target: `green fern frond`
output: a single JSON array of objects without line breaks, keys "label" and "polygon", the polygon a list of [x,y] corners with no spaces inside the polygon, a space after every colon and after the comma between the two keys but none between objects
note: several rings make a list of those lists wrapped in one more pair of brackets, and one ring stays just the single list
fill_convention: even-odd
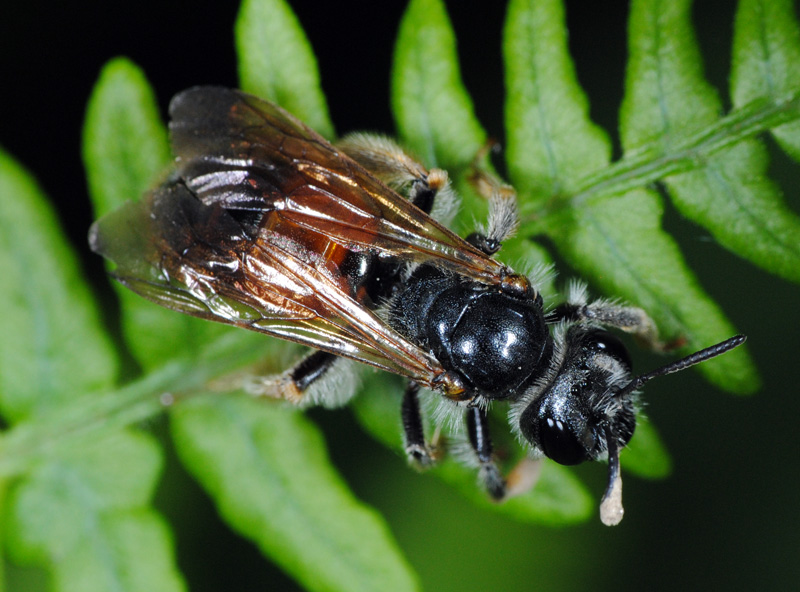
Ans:
[{"label": "green fern frond", "polygon": [[[416,590],[417,577],[380,515],[357,499],[333,468],[316,425],[299,413],[239,396],[208,394],[205,387],[212,379],[267,357],[276,370],[297,353],[294,346],[165,311],[122,289],[118,290],[124,343],[143,373],[122,387],[116,383],[120,360],[51,207],[28,173],[10,157],[0,153],[0,197],[0,232],[0,411],[9,428],[0,437],[0,500],[4,507],[5,546],[13,559],[46,568],[56,590],[185,590],[168,526],[151,504],[165,454],[156,439],[133,425],[166,412],[177,457],[215,503],[224,521],[309,590]],[[667,338],[685,338],[687,350],[696,350],[736,333],[720,307],[707,295],[673,237],[663,227],[664,198],[722,246],[759,268],[792,282],[800,282],[800,220],[785,204],[778,184],[769,178],[766,134],[791,158],[800,162],[800,29],[790,0],[740,0],[735,21],[729,110],[704,77],[688,1],[633,0],[629,25],[629,59],[620,122],[621,158],[612,162],[611,133],[589,119],[589,99],[579,85],[568,49],[563,4],[558,0],[510,0],[504,34],[506,171],[519,196],[523,221],[519,236],[503,249],[508,261],[548,261],[551,255],[533,240],[544,236],[560,258],[602,294],[635,303],[650,312]],[[488,139],[461,79],[454,33],[441,0],[412,0],[400,26],[392,75],[392,103],[400,138],[429,164],[450,170],[465,199],[463,226],[484,207],[465,180]],[[144,72],[120,57],[104,67],[88,105],[82,148],[92,200],[98,216],[139,196],[169,171],[170,159],[166,131]],[[285,106],[330,138],[334,134],[311,46],[292,11],[283,0],[244,0],[235,29],[241,87]],[[571,470],[547,462],[535,490],[500,506],[488,503],[475,486],[473,472],[449,461],[436,473],[481,507],[519,522],[558,525],[584,521],[593,511],[593,499]],[[371,374],[353,408],[366,431],[395,449],[400,445],[394,378]],[[741,349],[699,367],[709,381],[733,393],[751,393],[760,380],[749,354]],[[670,461],[653,427],[642,421],[624,459],[627,469],[647,477],[668,473]]]}]

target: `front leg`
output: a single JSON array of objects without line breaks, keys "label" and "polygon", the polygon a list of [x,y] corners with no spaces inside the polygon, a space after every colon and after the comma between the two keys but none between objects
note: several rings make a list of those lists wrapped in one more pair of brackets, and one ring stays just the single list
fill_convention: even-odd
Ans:
[{"label": "front leg", "polygon": [[517,230],[519,226],[519,218],[516,191],[498,177],[479,164],[491,147],[487,145],[485,150],[478,154],[475,161],[474,170],[469,180],[478,193],[488,201],[489,207],[488,219],[485,226],[479,226],[475,232],[468,236],[466,240],[490,257],[499,251],[503,242],[512,236]]},{"label": "front leg", "polygon": [[657,325],[642,308],[623,305],[610,301],[601,299],[593,302],[588,302],[586,286],[580,283],[575,283],[570,286],[568,300],[551,311],[546,317],[547,323],[555,323],[561,321],[594,323],[608,327],[613,327],[633,335],[638,340],[655,351],[668,351],[682,344],[674,342],[664,342],[659,339]]},{"label": "front leg", "polygon": [[407,194],[409,200],[417,207],[441,223],[448,224],[457,211],[457,199],[452,190],[447,172],[440,169],[427,169],[419,162],[410,156],[393,140],[384,136],[361,133],[355,133],[346,136],[336,143],[338,147],[385,183],[397,191]]}]

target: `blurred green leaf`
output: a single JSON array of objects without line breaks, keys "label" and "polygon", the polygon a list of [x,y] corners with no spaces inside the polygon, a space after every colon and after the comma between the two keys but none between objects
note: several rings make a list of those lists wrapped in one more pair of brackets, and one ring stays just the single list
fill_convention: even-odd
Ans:
[{"label": "blurred green leaf", "polygon": [[442,0],[411,0],[402,20],[395,48],[392,76],[392,105],[400,135],[404,142],[427,166],[444,168],[454,173],[471,164],[486,141],[485,133],[474,115],[472,102],[461,80],[454,34]]},{"label": "blurred green leaf", "polygon": [[666,477],[671,473],[672,467],[671,459],[656,429],[646,416],[639,412],[633,438],[625,448],[620,457],[623,469],[639,476],[653,479]]},{"label": "blurred green leaf", "polygon": [[[172,561],[171,540],[156,513],[146,509],[160,466],[160,453],[150,439],[141,434],[101,429],[92,441],[69,438],[82,431],[99,400],[95,390],[112,388],[118,364],[71,250],[64,239],[49,205],[26,173],[4,153],[0,157],[0,195],[14,195],[14,199],[0,199],[0,270],[8,280],[0,291],[1,304],[10,315],[3,317],[0,357],[4,410],[16,425],[0,438],[0,464],[22,477],[11,488],[4,524],[7,550],[23,562],[35,564],[51,572],[55,589],[108,590],[180,590],[184,587]],[[38,431],[38,437],[16,455],[13,441],[17,436]],[[65,426],[76,416],[84,418],[71,429]]]},{"label": "blurred green leaf", "polygon": [[242,89],[282,106],[324,136],[330,139],[336,134],[329,115],[326,100],[321,88],[316,58],[301,26],[288,4],[283,0],[243,0],[236,21],[235,34],[240,82]]},{"label": "blurred green leaf", "polygon": [[571,469],[557,464],[550,460],[542,460],[534,487],[526,493],[509,499],[499,504],[491,501],[476,478],[475,470],[464,466],[453,460],[449,460],[435,471],[443,480],[456,487],[459,492],[478,506],[490,511],[524,522],[560,526],[582,522],[591,516],[599,499],[595,500]]},{"label": "blurred green leaf", "polygon": [[102,328],[92,297],[80,273],[75,254],[67,243],[52,208],[30,175],[8,155],[0,150],[0,278],[0,356],[0,403],[4,417],[11,422],[19,421],[95,389],[109,385],[116,377],[117,361],[110,342]]},{"label": "blurred green leaf", "polygon": [[383,520],[372,510],[356,500],[332,468],[319,433],[302,415],[281,405],[232,395],[197,398],[175,409],[172,418],[172,430],[179,456],[190,471],[211,495],[226,521],[257,544],[260,549],[311,590],[371,591],[376,590],[417,590],[416,579],[394,542]]},{"label": "blurred green leaf", "polygon": [[10,551],[20,561],[48,567],[51,571],[55,590],[79,590],[83,592],[117,590],[121,591],[184,590],[185,586],[174,565],[171,536],[157,514],[145,507],[150,501],[161,464],[160,451],[149,437],[131,432],[117,432],[98,439],[90,446],[73,447],[53,452],[48,460],[33,468],[12,490],[7,527]]},{"label": "blurred green leaf", "polygon": [[212,341],[195,356],[174,360],[122,386],[113,386],[78,397],[66,399],[56,408],[48,409],[38,415],[35,421],[21,422],[0,436],[0,479],[20,475],[35,464],[44,462],[53,451],[67,445],[92,446],[94,440],[104,434],[148,419],[160,413],[169,405],[207,387],[209,383],[265,358],[275,365],[265,367],[269,372],[285,367],[286,356],[273,356],[267,340],[261,335],[251,332],[238,332]]}]

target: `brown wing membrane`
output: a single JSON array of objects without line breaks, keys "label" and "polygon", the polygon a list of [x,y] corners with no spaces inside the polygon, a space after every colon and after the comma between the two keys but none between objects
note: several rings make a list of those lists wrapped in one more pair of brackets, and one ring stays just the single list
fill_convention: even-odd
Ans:
[{"label": "brown wing membrane", "polygon": [[497,283],[507,270],[425,215],[281,109],[242,93],[218,88],[197,88],[176,96],[171,106],[173,147],[177,157],[177,175],[137,203],[130,203],[95,223],[90,234],[91,248],[117,263],[116,277],[133,290],[162,305],[197,316],[260,331],[377,366],[456,395],[462,389],[433,356],[408,341],[368,308],[373,304],[343,273],[341,266],[354,258],[381,253],[408,260],[433,262],[488,283]]},{"label": "brown wing membrane", "polygon": [[160,187],[140,202],[130,203],[104,217],[91,228],[90,241],[92,249],[117,263],[116,277],[129,288],[161,305],[196,316],[266,333],[370,364],[414,379],[433,387],[443,370],[436,360],[409,342],[351,297],[345,280],[331,262],[307,252],[296,241],[266,231],[254,241],[242,231],[242,225],[222,207],[203,205],[180,181]]},{"label": "brown wing membrane", "polygon": [[347,248],[378,250],[412,261],[433,262],[484,283],[497,284],[506,273],[506,268],[424,214],[310,129],[280,108],[239,91],[214,87],[198,87],[177,95],[170,104],[171,138],[180,174],[190,189],[206,204],[217,203],[228,209],[277,211],[281,220],[322,235]]}]

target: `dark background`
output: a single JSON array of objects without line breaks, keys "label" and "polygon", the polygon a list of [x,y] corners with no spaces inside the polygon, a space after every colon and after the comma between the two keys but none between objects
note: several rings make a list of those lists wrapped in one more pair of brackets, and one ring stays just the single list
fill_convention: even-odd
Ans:
[{"label": "dark background", "polygon": [[[561,529],[521,525],[472,507],[434,478],[409,471],[402,460],[361,435],[347,411],[311,413],[326,431],[333,457],[360,497],[385,513],[396,536],[428,590],[529,589],[670,590],[676,587],[738,590],[795,588],[800,578],[800,506],[798,493],[800,394],[798,390],[798,290],[718,248],[703,230],[682,220],[669,206],[664,224],[678,238],[690,264],[739,329],[749,335],[749,345],[764,378],[764,389],[752,398],[735,398],[715,390],[693,373],[680,374],[647,387],[648,411],[673,453],[675,472],[666,481],[650,482],[628,476],[625,486],[626,517],[620,527],[608,529],[597,522]],[[100,260],[87,252],[85,237],[91,217],[80,158],[80,132],[86,100],[103,62],[124,54],[144,68],[164,108],[175,91],[197,84],[237,85],[232,33],[237,2],[217,2],[209,9],[190,2],[136,3],[90,2],[52,3],[39,0],[4,7],[0,28],[0,144],[41,179],[100,294],[108,296]],[[316,52],[333,119],[340,134],[357,128],[393,132],[388,95],[392,45],[405,2],[322,2],[292,1]],[[164,512],[181,527],[177,542],[180,563],[192,590],[247,589],[293,589],[296,584],[262,561],[253,548],[220,525],[210,503],[171,462],[160,497]],[[623,3],[571,2],[568,7],[570,38],[580,80],[591,98],[593,119],[614,131],[624,75],[626,8]],[[452,2],[447,2],[458,38],[464,79],[475,100],[476,112],[492,137],[502,138],[503,80],[499,48],[504,9],[501,2]],[[726,101],[734,2],[703,0],[694,10],[708,75]],[[774,150],[773,175],[780,180],[791,208],[798,211],[798,167]],[[11,589],[34,589],[36,574],[10,566]],[[600,497],[604,467],[580,468]],[[181,511],[175,510],[169,490],[182,486]],[[636,351],[639,367],[653,367],[654,359]]]}]

